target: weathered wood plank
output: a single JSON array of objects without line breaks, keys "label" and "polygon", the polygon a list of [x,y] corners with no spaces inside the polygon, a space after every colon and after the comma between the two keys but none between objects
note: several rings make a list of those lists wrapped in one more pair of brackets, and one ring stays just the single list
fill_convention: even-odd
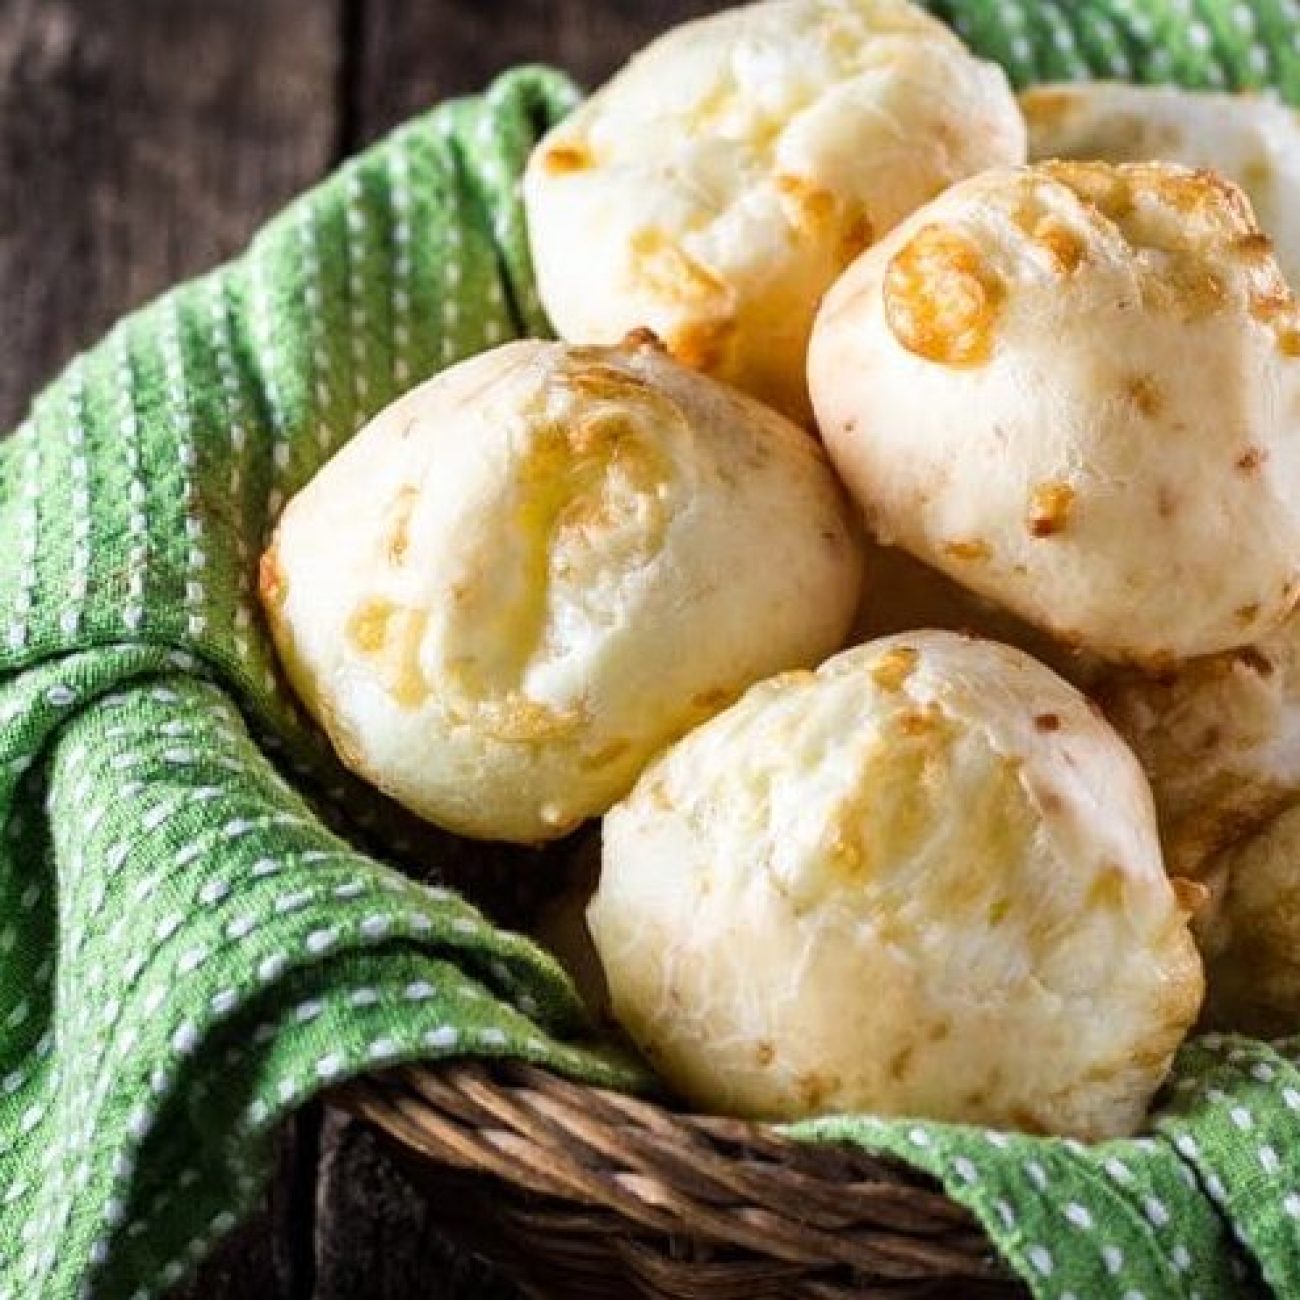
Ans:
[{"label": "weathered wood plank", "polygon": [[349,134],[353,144],[370,140],[399,121],[447,97],[477,90],[498,71],[520,62],[541,61],[565,68],[585,86],[595,86],[637,49],[671,25],[727,6],[719,0],[472,0],[365,0],[355,31],[351,56],[356,67]]},{"label": "weathered wood plank", "polygon": [[34,389],[78,348],[96,339],[125,309],[235,251],[261,219],[327,169],[338,136],[334,105],[339,63],[338,0],[133,0],[128,4],[86,0],[0,0],[0,296],[4,313],[0,341],[0,429],[11,429]]}]

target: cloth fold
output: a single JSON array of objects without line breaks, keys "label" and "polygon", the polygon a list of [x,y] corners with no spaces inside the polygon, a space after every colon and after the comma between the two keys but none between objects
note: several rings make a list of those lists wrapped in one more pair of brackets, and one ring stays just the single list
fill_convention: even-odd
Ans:
[{"label": "cloth fold", "polygon": [[[243,257],[127,318],[47,389],[0,456],[0,1298],[157,1295],[174,1283],[252,1206],[267,1177],[272,1132],[284,1115],[329,1084],[393,1063],[461,1054],[518,1056],[608,1087],[645,1087],[643,1070],[590,1033],[574,992],[553,959],[472,908],[448,883],[489,868],[494,853],[418,824],[348,775],[291,699],[255,606],[256,559],[281,503],[381,406],[422,377],[513,336],[547,332],[530,270],[517,182],[532,143],[576,98],[572,85],[556,72],[525,68],[502,77],[482,96],[436,108],[352,162],[265,227]],[[974,1212],[1038,1297],[1245,1295],[1264,1282],[1279,1296],[1300,1294],[1299,1082],[1294,1045],[1203,1038],[1187,1047],[1148,1138],[1096,1148],[949,1126],[849,1118],[800,1127],[802,1137],[860,1142],[928,1170]],[[1295,88],[1297,15],[1291,1],[998,0],[931,5],[1020,80],[1087,73]]]}]

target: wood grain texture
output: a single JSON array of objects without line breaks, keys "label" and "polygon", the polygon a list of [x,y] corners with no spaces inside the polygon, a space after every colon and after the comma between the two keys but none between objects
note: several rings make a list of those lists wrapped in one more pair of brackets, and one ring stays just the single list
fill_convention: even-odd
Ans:
[{"label": "wood grain texture", "polygon": [[31,395],[77,349],[94,341],[126,309],[234,252],[263,218],[326,170],[336,143],[340,23],[332,0],[0,0],[0,288],[5,306],[0,343],[0,430],[12,428]]},{"label": "wood grain texture", "polygon": [[349,144],[366,143],[401,120],[449,96],[475,91],[499,71],[517,63],[539,61],[565,68],[585,87],[595,86],[657,34],[677,23],[727,6],[715,0],[363,0],[353,24],[349,55],[355,68],[348,124]]}]

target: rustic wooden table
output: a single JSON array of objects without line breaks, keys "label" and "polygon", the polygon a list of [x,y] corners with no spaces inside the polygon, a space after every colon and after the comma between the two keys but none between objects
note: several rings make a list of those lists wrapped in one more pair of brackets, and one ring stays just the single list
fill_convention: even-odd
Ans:
[{"label": "rustic wooden table", "polygon": [[[509,64],[538,59],[562,65],[590,86],[658,30],[682,18],[722,7],[712,0],[0,0],[0,431],[14,427],[31,393],[80,347],[94,341],[124,310],[235,252],[263,219],[349,154],[407,116],[447,96],[474,89]],[[221,1300],[406,1300],[505,1300],[514,1293],[438,1238],[437,1211],[411,1195],[358,1126],[320,1110],[303,1115],[284,1139],[281,1173],[263,1211],[203,1271],[186,1295]]]}]

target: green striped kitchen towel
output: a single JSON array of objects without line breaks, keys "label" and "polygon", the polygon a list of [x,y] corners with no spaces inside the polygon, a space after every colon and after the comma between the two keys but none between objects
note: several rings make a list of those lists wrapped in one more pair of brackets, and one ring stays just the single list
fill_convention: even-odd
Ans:
[{"label": "green striped kitchen towel", "polygon": [[[392,1063],[460,1054],[521,1056],[592,1082],[629,1088],[645,1081],[635,1065],[590,1040],[576,997],[554,962],[525,940],[494,926],[446,885],[477,849],[402,817],[345,774],[284,689],[252,595],[257,553],[280,504],[377,409],[420,378],[508,337],[547,331],[531,280],[516,182],[536,135],[573,103],[575,91],[559,73],[526,68],[501,77],[485,94],[421,116],[290,206],[233,264],[177,289],[123,322],[46,389],[0,458],[0,1297],[151,1297],[177,1282],[255,1201],[267,1178],[271,1135],[282,1117],[327,1085]],[[1236,1297],[1265,1282],[1277,1296],[1300,1295],[1300,1074],[1295,1046],[1203,1037],[1183,1050],[1174,1083],[1146,1138],[1094,1147],[944,1126],[842,1118],[798,1130],[887,1150],[931,1172],[977,1216],[1038,1297]],[[976,0],[933,4],[983,53],[1002,60],[1017,81],[1095,74],[1298,91],[1300,17],[1292,0]]]}]

